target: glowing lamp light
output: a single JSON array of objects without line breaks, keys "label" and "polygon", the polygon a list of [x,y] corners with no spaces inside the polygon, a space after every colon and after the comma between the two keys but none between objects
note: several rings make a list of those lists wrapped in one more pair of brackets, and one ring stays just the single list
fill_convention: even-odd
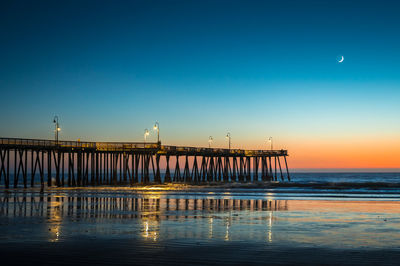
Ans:
[{"label": "glowing lamp light", "polygon": [[226,136],[226,139],[228,139],[228,142],[229,146],[228,146],[230,151],[231,147],[231,135],[229,131]]},{"label": "glowing lamp light", "polygon": [[269,137],[268,141],[270,144],[270,150],[273,150],[273,141],[272,143],[273,139],[272,137]]},{"label": "glowing lamp light", "polygon": [[160,143],[159,132],[160,131],[159,128],[159,123],[156,121],[153,128],[155,130],[157,130],[157,143]]},{"label": "glowing lamp light", "polygon": [[55,125],[55,130],[54,128],[55,136],[55,140],[58,145],[58,134],[61,129],[60,130],[59,123],[59,119],[57,115],[55,117],[54,115],[53,122]]},{"label": "glowing lamp light", "polygon": [[145,129],[144,134],[144,141],[145,143],[148,135],[149,137],[149,133],[148,129]]}]

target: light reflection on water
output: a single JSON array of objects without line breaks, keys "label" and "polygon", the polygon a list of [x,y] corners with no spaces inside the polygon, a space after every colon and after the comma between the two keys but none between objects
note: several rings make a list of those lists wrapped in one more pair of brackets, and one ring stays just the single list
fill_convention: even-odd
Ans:
[{"label": "light reflection on water", "polygon": [[174,198],[165,194],[149,193],[130,195],[85,195],[85,193],[73,194],[47,194],[22,193],[18,194],[1,194],[0,199],[0,231],[2,235],[0,241],[9,241],[44,240],[53,242],[66,241],[83,236],[98,238],[129,238],[140,239],[144,241],[164,243],[170,241],[182,241],[189,245],[197,241],[236,241],[261,242],[273,245],[294,245],[311,246],[316,245],[343,248],[366,247],[370,248],[400,246],[400,240],[400,203],[392,201],[332,201],[286,200],[238,198],[232,193],[223,197],[216,198],[211,195]]}]

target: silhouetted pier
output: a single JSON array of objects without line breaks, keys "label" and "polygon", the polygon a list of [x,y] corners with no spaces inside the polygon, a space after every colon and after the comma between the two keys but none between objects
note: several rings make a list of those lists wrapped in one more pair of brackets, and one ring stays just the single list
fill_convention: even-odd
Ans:
[{"label": "silhouetted pier", "polygon": [[16,188],[20,185],[34,187],[39,181],[42,188],[47,182],[47,186],[71,186],[128,185],[158,183],[184,183],[243,182],[290,180],[286,157],[288,150],[252,150],[208,148],[169,146],[158,143],[130,142],[94,142],[64,141],[6,138],[0,138],[0,183],[9,188],[10,184]]}]

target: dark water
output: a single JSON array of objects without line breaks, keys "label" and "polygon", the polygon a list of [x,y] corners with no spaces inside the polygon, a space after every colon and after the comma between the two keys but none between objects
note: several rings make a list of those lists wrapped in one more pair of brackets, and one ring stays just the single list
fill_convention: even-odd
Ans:
[{"label": "dark water", "polygon": [[400,184],[400,173],[395,173],[291,173],[292,182],[297,183],[359,183],[381,183]]},{"label": "dark water", "polygon": [[[367,184],[370,186],[382,184],[387,184],[400,185],[400,172],[386,173],[316,173],[300,173],[296,172],[294,173],[290,173],[291,181],[287,180],[286,173],[284,176],[284,180],[282,180],[278,173],[278,182],[288,184],[319,184],[342,183],[357,184],[355,185]],[[37,173],[34,178],[34,182],[36,186],[40,184],[40,177]],[[20,173],[18,183],[18,187],[23,187],[23,180]],[[10,185],[13,186],[14,175],[10,173]],[[31,176],[29,173],[27,177],[27,183],[30,187],[31,180]],[[4,177],[0,182],[0,187],[4,187]],[[154,176],[150,173],[150,181],[154,181]],[[45,174],[44,180],[47,185],[47,175]],[[162,179],[164,174],[165,173],[161,173]],[[65,179],[65,185],[68,181]],[[65,173],[65,177],[68,175]],[[55,179],[54,175],[52,179]]]},{"label": "dark water", "polygon": [[400,259],[400,201],[392,198],[370,198],[369,194],[364,194],[362,200],[356,197],[346,198],[337,193],[335,198],[323,193],[318,197],[308,197],[301,193],[288,193],[261,191],[253,188],[226,191],[198,189],[154,188],[144,191],[125,188],[104,188],[100,189],[51,189],[43,192],[32,190],[13,190],[0,192],[0,255],[5,264],[77,265],[145,265],[166,264],[170,265],[207,264],[237,265],[242,264],[301,264],[396,265]]}]

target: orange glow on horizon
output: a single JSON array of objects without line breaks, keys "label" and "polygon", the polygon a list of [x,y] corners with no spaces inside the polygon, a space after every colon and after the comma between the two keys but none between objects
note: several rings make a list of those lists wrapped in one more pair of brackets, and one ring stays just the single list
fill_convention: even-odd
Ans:
[{"label": "orange glow on horizon", "polygon": [[369,139],[349,139],[340,141],[320,140],[316,140],[305,143],[294,143],[290,145],[289,152],[289,160],[291,168],[396,168],[400,167],[400,140],[393,140],[387,139],[378,141]]},{"label": "orange glow on horizon", "polygon": [[[274,149],[287,149],[289,154],[288,161],[289,168],[400,168],[400,138],[394,135],[388,136],[361,136],[338,137],[334,136],[322,137],[306,137],[302,136],[297,139],[290,137],[281,138],[277,137],[274,140]],[[260,140],[254,140],[249,141],[250,137],[246,138],[242,138],[235,141],[232,148],[249,149],[270,149],[267,142],[260,144]],[[225,148],[224,143],[215,143],[213,147],[220,147]],[[198,145],[192,144],[192,146],[206,146],[204,145]],[[238,142],[242,146],[237,146]]]}]

